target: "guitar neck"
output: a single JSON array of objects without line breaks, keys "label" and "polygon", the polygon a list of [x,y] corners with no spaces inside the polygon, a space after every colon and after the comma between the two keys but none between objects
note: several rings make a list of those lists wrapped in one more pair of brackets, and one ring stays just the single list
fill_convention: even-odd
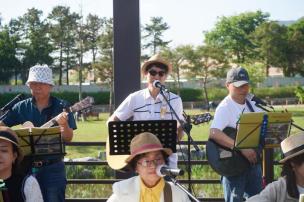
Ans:
[{"label": "guitar neck", "polygon": [[[57,116],[53,118],[47,122],[45,123],[41,126],[39,127],[42,128],[49,128],[53,126],[57,123],[56,118],[58,115]],[[69,112],[73,110],[71,108],[67,108],[66,111]]]},{"label": "guitar neck", "polygon": [[56,117],[53,118],[41,126],[39,127],[42,128],[49,128],[53,126],[57,123],[56,121]]}]

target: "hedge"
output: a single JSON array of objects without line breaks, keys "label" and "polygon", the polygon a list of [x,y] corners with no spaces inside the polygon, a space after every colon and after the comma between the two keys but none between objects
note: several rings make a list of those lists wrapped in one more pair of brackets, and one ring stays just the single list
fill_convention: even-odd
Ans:
[{"label": "hedge", "polygon": [[[289,87],[285,87],[273,88],[275,87],[267,88],[260,88],[252,89],[252,92],[256,95],[261,98],[280,98],[295,97],[296,86],[292,87],[288,86]],[[186,88],[180,90],[181,97],[183,101],[187,102],[188,101],[204,101],[204,95],[202,89],[192,89]],[[83,93],[83,98],[87,96],[93,96],[96,105],[105,104],[109,104],[109,92],[98,92],[94,93]],[[218,101],[224,98],[227,94],[227,89],[223,88],[208,88],[208,94],[209,100],[214,100]],[[62,99],[66,100],[72,104],[78,101],[78,92],[55,92],[51,94]],[[4,106],[7,103],[15,97],[19,93],[6,93],[4,94],[0,94],[0,107]],[[30,94],[26,94],[27,97],[30,97]],[[171,91],[176,92],[176,89]]]}]

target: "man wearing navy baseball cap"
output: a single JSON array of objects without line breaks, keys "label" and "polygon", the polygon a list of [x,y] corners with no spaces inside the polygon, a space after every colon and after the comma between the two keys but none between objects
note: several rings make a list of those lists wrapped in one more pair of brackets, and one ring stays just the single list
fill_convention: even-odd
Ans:
[{"label": "man wearing navy baseball cap", "polygon": [[[221,102],[216,109],[213,121],[210,128],[209,138],[213,140],[217,143],[227,148],[234,149],[234,140],[224,132],[231,128],[235,130],[237,126],[237,122],[242,113],[257,112],[262,110],[256,107],[254,102],[247,99],[247,95],[249,92],[249,76],[247,71],[244,67],[231,68],[227,73],[226,82],[226,87],[229,93]],[[240,152],[248,161],[249,166],[240,171],[236,172],[240,165],[233,165],[225,167],[225,169],[229,169],[229,172],[222,172],[225,173],[233,173],[232,175],[226,176],[220,173],[222,176],[222,183],[224,191],[225,202],[239,202],[243,201],[244,197],[250,197],[260,192],[262,188],[262,174],[260,160],[260,151],[256,151],[252,149],[241,149]]]},{"label": "man wearing navy baseball cap", "polygon": [[244,85],[249,83],[249,76],[247,70],[242,67],[236,67],[238,68],[233,68],[228,71],[226,81],[227,85],[228,83],[232,83],[235,87],[240,87]]}]

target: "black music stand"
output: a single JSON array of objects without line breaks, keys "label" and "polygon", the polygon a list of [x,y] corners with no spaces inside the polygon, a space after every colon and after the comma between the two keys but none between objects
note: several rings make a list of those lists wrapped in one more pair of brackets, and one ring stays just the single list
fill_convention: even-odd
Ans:
[{"label": "black music stand", "polygon": [[157,136],[165,148],[171,148],[174,153],[176,152],[177,124],[176,120],[151,120],[147,121],[118,121],[120,122],[115,121],[109,122],[108,127],[109,133],[110,155],[130,155],[130,143],[133,137],[143,132],[150,132]]},{"label": "black music stand", "polygon": [[[146,121],[113,121],[108,123],[110,151],[109,150],[110,155],[130,155],[130,144],[133,137],[143,132],[148,132],[152,133],[158,137],[164,148],[170,148],[174,153],[176,152],[177,130],[177,120],[148,120]],[[179,184],[175,178],[169,177],[171,181],[195,201],[199,201],[189,192],[180,184]]]},{"label": "black music stand", "polygon": [[65,149],[61,135],[60,127],[58,125],[57,127],[45,128],[40,128],[36,127],[30,128],[26,128],[16,129],[14,130],[18,136],[20,141],[20,146],[25,156],[33,157],[34,158],[40,156],[61,155],[65,155]]},{"label": "black music stand", "polygon": [[116,178],[122,178],[124,179],[130,177],[134,172],[129,172],[130,170],[125,160],[130,154],[130,143],[133,137],[138,134],[144,132],[151,132],[157,136],[164,147],[171,148],[176,153],[176,139],[177,137],[176,132],[177,128],[175,120],[153,120],[149,121],[131,121],[109,122],[108,126],[109,134],[106,147],[107,159],[108,165],[113,169],[122,172],[116,172]]}]

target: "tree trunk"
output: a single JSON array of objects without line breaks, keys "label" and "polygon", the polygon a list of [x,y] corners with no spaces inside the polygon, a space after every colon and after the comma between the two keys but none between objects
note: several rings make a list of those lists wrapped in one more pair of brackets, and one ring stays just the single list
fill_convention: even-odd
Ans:
[{"label": "tree trunk", "polygon": [[207,85],[207,79],[206,75],[203,79],[203,85],[204,93],[205,101],[207,108],[208,112],[210,110],[209,101],[207,89],[206,83]]},{"label": "tree trunk", "polygon": [[62,84],[62,63],[63,57],[62,59],[63,52],[62,54],[63,50],[63,44],[61,41],[60,46],[60,54],[59,63],[60,61],[59,68],[59,82],[58,80],[60,87]]},{"label": "tree trunk", "polygon": [[109,86],[110,84],[110,89],[109,104],[109,108],[110,116],[114,111],[113,106],[112,102],[113,104],[113,81],[110,81]]}]

